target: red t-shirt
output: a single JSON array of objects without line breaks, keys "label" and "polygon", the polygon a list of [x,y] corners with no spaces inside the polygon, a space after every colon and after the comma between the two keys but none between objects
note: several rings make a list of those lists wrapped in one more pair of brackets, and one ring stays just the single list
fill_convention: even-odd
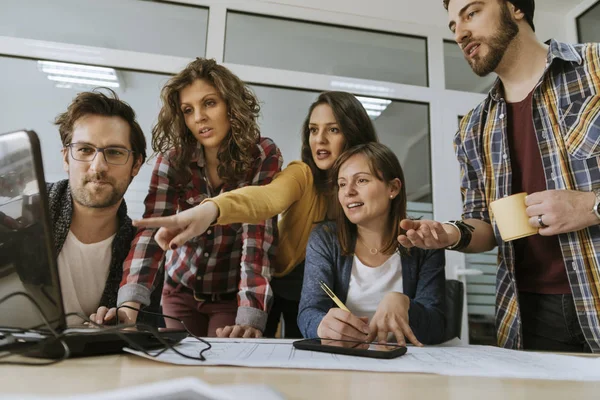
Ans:
[{"label": "red t-shirt", "polygon": [[[558,236],[542,236],[537,234],[514,241],[516,282],[518,291],[545,294],[566,294],[571,292],[559,243]],[[507,136],[511,160],[512,172],[512,193],[525,192],[529,194],[547,190],[546,181],[543,166],[533,123],[532,104],[533,91],[523,101],[515,103],[507,103]]]}]

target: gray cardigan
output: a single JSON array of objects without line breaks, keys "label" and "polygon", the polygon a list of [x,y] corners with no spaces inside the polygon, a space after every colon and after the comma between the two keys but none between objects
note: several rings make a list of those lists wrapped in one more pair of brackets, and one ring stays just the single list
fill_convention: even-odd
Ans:
[{"label": "gray cardigan", "polygon": [[[298,325],[305,338],[316,338],[319,324],[330,308],[334,307],[334,303],[319,286],[319,281],[324,281],[342,301],[346,302],[354,256],[342,256],[334,223],[328,222],[319,225],[311,232],[307,247],[304,278],[298,316]],[[443,250],[424,250],[413,247],[408,255],[402,255],[403,293],[410,298],[409,323],[416,337],[424,344],[436,344],[442,342],[444,337],[444,316],[443,312],[445,297],[445,256]]]}]

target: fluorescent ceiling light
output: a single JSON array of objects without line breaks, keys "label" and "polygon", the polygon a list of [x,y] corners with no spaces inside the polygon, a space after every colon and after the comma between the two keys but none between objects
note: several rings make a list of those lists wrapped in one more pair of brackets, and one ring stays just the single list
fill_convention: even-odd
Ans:
[{"label": "fluorescent ceiling light", "polygon": [[384,86],[370,85],[351,82],[334,80],[330,82],[330,87],[344,89],[351,91],[364,91],[384,93],[390,93],[394,91],[393,89]]},{"label": "fluorescent ceiling light", "polygon": [[371,118],[371,119],[375,119],[381,115],[387,108],[392,101],[387,99],[374,98],[361,96],[355,96],[361,103],[365,109],[367,113]]},{"label": "fluorescent ceiling light", "polygon": [[73,83],[83,85],[96,86],[119,87],[119,82],[114,82],[97,80],[80,78],[60,76],[48,75],[48,79],[54,81],[68,83]]},{"label": "fluorescent ceiling light", "polygon": [[85,88],[102,86],[116,88],[120,87],[119,78],[115,69],[111,68],[78,64],[49,61],[38,61],[38,70],[48,75],[48,79],[57,83],[56,87],[71,87],[76,86]]},{"label": "fluorescent ceiling light", "polygon": [[[118,80],[116,75],[111,75],[100,73],[81,71],[73,70],[75,71],[69,71],[69,76],[88,78],[105,80],[114,81]],[[41,71],[50,74],[56,74],[60,75],[66,71],[58,68],[46,68]]]}]

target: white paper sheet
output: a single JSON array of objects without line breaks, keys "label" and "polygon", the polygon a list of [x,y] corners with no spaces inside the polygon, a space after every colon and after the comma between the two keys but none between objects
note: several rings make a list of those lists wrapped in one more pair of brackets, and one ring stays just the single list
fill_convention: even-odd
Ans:
[{"label": "white paper sheet", "polygon": [[[560,380],[600,380],[600,358],[569,356],[509,350],[487,346],[458,346],[453,343],[437,346],[429,346],[421,348],[409,346],[408,351],[405,355],[395,359],[387,360],[342,355],[294,349],[290,340],[284,341],[273,339],[210,339],[213,348],[203,353],[207,360],[203,362],[187,359],[178,355],[172,351],[168,351],[156,358],[149,358],[160,362],[183,365],[219,365],[259,367],[315,369],[348,370],[388,372],[415,372],[459,376],[476,376]],[[177,348],[181,353],[197,357],[204,344],[192,338],[184,340]],[[148,357],[131,349],[125,349],[130,353]]]},{"label": "white paper sheet", "polygon": [[39,396],[22,394],[3,396],[3,400],[79,400],[149,400],[153,399],[170,400],[240,400],[240,393],[244,393],[246,399],[257,398],[264,400],[282,400],[284,397],[266,385],[222,385],[214,386],[192,377],[186,377],[127,388],[87,394],[78,394],[74,396]]}]

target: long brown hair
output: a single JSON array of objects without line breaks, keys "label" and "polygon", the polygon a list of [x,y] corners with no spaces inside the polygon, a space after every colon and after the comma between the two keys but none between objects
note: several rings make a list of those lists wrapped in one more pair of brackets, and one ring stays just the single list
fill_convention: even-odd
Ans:
[{"label": "long brown hair", "polygon": [[302,161],[308,165],[313,173],[314,183],[318,193],[324,193],[329,191],[331,187],[328,171],[324,171],[319,169],[314,161],[309,141],[310,133],[310,118],[314,109],[319,105],[324,104],[328,104],[331,108],[336,121],[340,128],[345,138],[345,145],[344,150],[362,143],[379,142],[372,122],[363,106],[353,94],[347,92],[335,91],[328,91],[320,94],[316,101],[312,103],[310,107],[302,128],[302,151],[301,155]]},{"label": "long brown hair", "polygon": [[[332,168],[332,177],[337,178],[341,166],[352,157],[359,154],[365,155],[368,160],[370,171],[377,179],[388,184],[397,178],[401,183],[400,191],[391,202],[387,230],[385,234],[386,240],[382,252],[389,255],[398,250],[403,251],[403,247],[399,246],[397,238],[400,233],[400,222],[407,217],[407,200],[404,175],[402,168],[398,159],[390,148],[380,143],[372,142],[356,146],[346,151],[337,159]],[[343,255],[353,254],[357,237],[357,226],[347,218],[339,201],[337,201],[335,209],[337,232]],[[339,190],[337,179],[335,179],[335,189]]]},{"label": "long brown hair", "polygon": [[255,147],[260,139],[260,132],[257,121],[260,109],[257,99],[249,87],[228,69],[220,65],[213,59],[196,58],[180,72],[169,80],[161,92],[162,107],[159,114],[157,123],[152,130],[152,146],[154,151],[169,156],[172,167],[182,183],[187,182],[191,176],[190,163],[197,147],[197,140],[187,127],[180,106],[179,92],[200,78],[209,83],[215,88],[226,103],[231,126],[230,131],[221,143],[217,156],[219,163],[217,170],[219,176],[225,183],[234,183],[245,177],[252,167],[255,157]]}]

